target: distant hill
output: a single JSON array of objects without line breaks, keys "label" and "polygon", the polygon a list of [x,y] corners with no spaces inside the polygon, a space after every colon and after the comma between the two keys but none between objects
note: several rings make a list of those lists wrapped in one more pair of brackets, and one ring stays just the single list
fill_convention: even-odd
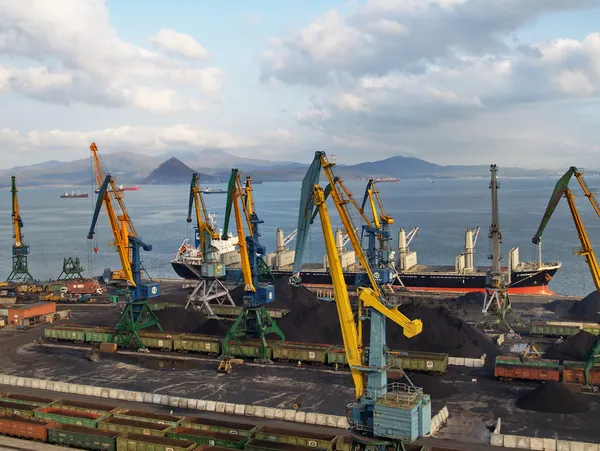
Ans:
[{"label": "distant hill", "polygon": [[[150,173],[150,175],[142,180],[140,184],[155,185],[163,185],[186,184],[190,183],[192,175],[195,171],[177,158],[171,157],[160,165]],[[212,176],[212,175],[199,173],[200,180],[205,183],[216,183],[219,181],[218,177]]]},{"label": "distant hill", "polygon": [[205,149],[198,151],[176,151],[160,155],[159,158],[167,158],[174,157],[180,160],[189,166],[203,171],[211,174],[217,170],[236,168],[243,170],[256,169],[282,168],[285,167],[306,167],[309,165],[288,161],[275,161],[249,158],[236,156],[220,149]]}]

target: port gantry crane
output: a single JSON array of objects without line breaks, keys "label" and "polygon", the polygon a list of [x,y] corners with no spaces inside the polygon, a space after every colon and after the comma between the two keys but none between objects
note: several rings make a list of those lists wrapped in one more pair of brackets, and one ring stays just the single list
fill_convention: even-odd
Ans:
[{"label": "port gantry crane", "polygon": [[[422,320],[410,320],[395,307],[390,305],[385,297],[361,247],[346,206],[349,200],[344,197],[333,180],[332,163],[328,161],[324,152],[318,152],[303,181],[298,228],[302,240],[296,248],[303,250],[307,240],[307,233],[316,208],[320,218],[334,290],[334,295],[346,354],[355,388],[356,401],[347,409],[347,417],[355,441],[368,449],[383,451],[390,445],[399,448],[401,440],[411,440],[428,435],[431,427],[431,399],[408,380],[409,384],[396,383],[388,385],[387,370],[395,366],[401,369],[397,361],[386,346],[386,320],[390,319],[402,328],[405,336],[411,338],[422,332]],[[356,314],[352,308],[339,257],[326,204],[326,193],[318,184],[321,167],[325,170],[330,184],[330,192],[341,220],[368,280],[369,287],[357,287],[358,297]],[[368,353],[363,344],[363,323],[366,319],[370,321],[369,344]],[[297,267],[290,280],[290,284],[297,285],[302,281]]]},{"label": "port gantry crane", "polygon": [[590,270],[593,282],[597,290],[600,292],[600,268],[589,238],[574,201],[575,196],[568,187],[569,182],[574,175],[598,216],[600,216],[600,206],[597,201],[595,193],[590,190],[583,176],[583,171],[575,167],[570,167],[568,171],[559,179],[552,194],[538,229],[532,240],[534,244],[541,245],[542,235],[550,219],[562,197],[566,197],[579,238],[582,247],[573,253],[584,256]]},{"label": "port gantry crane", "polygon": [[14,240],[12,250],[12,270],[7,279],[8,283],[28,283],[34,280],[28,269],[28,257],[30,250],[30,246],[24,243],[22,230],[23,226],[23,222],[21,218],[18,200],[18,191],[16,183],[16,177],[12,175],[11,180],[12,210],[13,236]]},{"label": "port gantry crane", "polygon": [[201,269],[199,273],[191,265],[187,266],[199,276],[199,282],[189,297],[185,308],[191,308],[205,312],[208,317],[215,318],[216,316],[210,304],[215,301],[219,306],[225,303],[235,306],[228,289],[223,284],[220,279],[226,276],[226,267],[215,256],[216,248],[212,245],[212,241],[220,238],[218,233],[214,228],[211,223],[200,185],[198,174],[194,172],[190,186],[189,201],[187,222],[192,223],[192,211],[195,210],[196,222],[196,241],[202,252],[202,257]]},{"label": "port gantry crane", "polygon": [[142,274],[141,250],[152,251],[152,246],[133,235],[130,225],[130,221],[122,201],[118,201],[120,195],[116,188],[114,180],[111,175],[107,174],[100,188],[88,235],[88,240],[94,238],[96,224],[103,205],[104,205],[114,239],[113,244],[118,252],[123,271],[129,287],[129,295],[124,309],[116,326],[116,342],[124,346],[135,346],[144,347],[139,334],[140,330],[155,327],[162,331],[158,318],[146,303],[147,299],[160,296],[160,285],[156,283],[143,283]]},{"label": "port gantry crane", "polygon": [[[97,146],[94,141],[90,145],[90,149],[92,153],[93,167],[93,171],[96,184],[95,192],[98,194],[105,179],[106,169],[99,156]],[[118,203],[120,211],[123,212],[123,217],[127,224],[128,234],[131,236],[137,237],[136,231],[124,205],[123,196],[119,189],[114,183],[110,190],[114,190],[114,192],[120,194],[113,199]],[[111,280],[123,281],[127,279],[124,269],[122,269],[111,271],[110,268],[106,268],[103,273],[104,282],[107,283]],[[93,249],[97,252],[97,246]]]},{"label": "port gantry crane", "polygon": [[[596,198],[596,194],[590,190],[583,176],[583,170],[571,166],[569,169],[557,182],[546,209],[539,227],[532,240],[534,244],[540,245],[543,233],[562,196],[566,198],[568,203],[570,212],[574,222],[581,245],[578,250],[574,251],[575,254],[584,256],[590,271],[592,279],[597,291],[600,292],[600,268],[587,232],[578,211],[574,200],[575,196],[567,186],[574,175],[585,194],[598,216],[600,216],[600,206]],[[600,336],[586,355],[584,367],[584,374],[583,389],[587,391],[597,391],[597,387],[590,383],[590,372],[594,364],[600,363]]]},{"label": "port gantry crane", "polygon": [[504,324],[512,334],[513,330],[506,317],[507,313],[511,310],[511,305],[508,293],[508,286],[510,285],[509,272],[502,270],[501,262],[503,257],[501,253],[502,235],[499,220],[498,191],[500,186],[498,180],[496,164],[490,165],[491,179],[490,183],[492,207],[492,215],[489,233],[491,251],[487,257],[492,260],[492,266],[486,272],[486,285],[481,317],[477,324],[494,322]]},{"label": "port gantry crane", "polygon": [[[255,210],[250,177],[246,177],[246,187],[242,187],[241,174],[238,169],[233,169],[229,183],[227,204],[223,239],[226,239],[230,214],[233,206],[238,236],[238,244],[244,282],[244,290],[242,310],[224,339],[223,344],[223,352],[224,358],[229,358],[229,342],[244,337],[258,338],[262,344],[262,350],[261,360],[268,361],[266,336],[272,333],[278,335],[281,342],[285,341],[285,336],[265,307],[275,299],[274,285],[260,282],[259,277],[260,267],[266,267],[263,257],[266,251],[264,245],[260,244],[258,225],[264,222],[258,218]],[[248,228],[248,236],[244,230],[244,218]],[[244,215],[242,219],[242,210]]]}]

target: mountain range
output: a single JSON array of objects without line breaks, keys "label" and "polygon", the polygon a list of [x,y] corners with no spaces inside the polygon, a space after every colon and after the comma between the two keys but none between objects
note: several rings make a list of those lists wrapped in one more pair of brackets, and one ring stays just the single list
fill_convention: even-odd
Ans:
[{"label": "mountain range", "polygon": [[[103,163],[120,184],[188,184],[193,172],[199,172],[202,183],[226,182],[229,178],[232,166],[238,168],[257,181],[298,181],[302,179],[312,158],[312,153],[305,163],[289,161],[276,161],[239,157],[219,149],[205,149],[197,152],[182,151],[153,156],[130,152],[108,153],[102,155]],[[350,180],[375,177],[422,178],[488,177],[489,173],[489,166],[485,165],[462,166],[458,165],[444,166],[413,157],[395,156],[386,159],[350,165],[336,164],[336,174]],[[10,175],[16,175],[20,186],[83,185],[90,185],[92,180],[92,163],[90,157],[67,162],[53,160],[28,166],[20,166],[0,171],[0,186],[10,184]],[[500,167],[500,176],[528,176],[555,175],[561,171],[544,169],[534,170],[509,167]]]}]

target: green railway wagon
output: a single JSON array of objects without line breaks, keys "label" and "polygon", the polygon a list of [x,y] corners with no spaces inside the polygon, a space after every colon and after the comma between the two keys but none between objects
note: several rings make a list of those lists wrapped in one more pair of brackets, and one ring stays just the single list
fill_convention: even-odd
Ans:
[{"label": "green railway wagon", "polygon": [[222,339],[218,337],[206,335],[188,334],[183,334],[173,339],[173,350],[179,352],[194,352],[215,355],[220,354],[221,348],[221,343]]},{"label": "green railway wagon", "polygon": [[284,342],[273,345],[273,359],[279,360],[296,361],[322,363],[327,363],[327,352],[333,348],[333,345],[300,343],[292,342]]},{"label": "green railway wagon", "polygon": [[114,342],[115,337],[116,333],[116,329],[108,327],[98,327],[91,330],[85,331],[85,342],[92,343],[110,343]]},{"label": "green railway wagon", "polygon": [[152,332],[143,332],[139,334],[143,344],[146,348],[157,349],[167,351],[173,351],[173,339],[181,334],[172,334]]},{"label": "green railway wagon", "polygon": [[353,441],[351,437],[345,436],[337,436],[334,442],[334,447],[336,451],[352,451],[352,447]]},{"label": "green railway wagon", "polygon": [[448,364],[448,354],[422,352],[402,351],[392,351],[392,355],[394,355],[403,370],[412,371],[418,371],[439,373],[442,374],[446,372]]},{"label": "green railway wagon", "polygon": [[26,395],[15,393],[0,393],[0,401],[6,401],[16,403],[28,404],[32,405],[45,406],[49,405],[56,401],[55,399],[51,398],[42,397]]},{"label": "green railway wagon", "polygon": [[281,442],[267,440],[251,439],[244,446],[244,451],[314,451],[326,451],[326,448],[320,448],[297,445]]},{"label": "green railway wagon", "polygon": [[[235,357],[259,359],[263,358],[262,349],[262,345],[260,341],[256,340],[247,340],[249,341],[229,342],[228,346],[229,354]],[[271,359],[273,356],[273,349],[272,345],[268,344],[267,347],[267,358]]]},{"label": "green railway wagon", "polygon": [[600,336],[600,324],[590,323],[584,323],[582,329],[583,330],[596,336]]},{"label": "green railway wagon", "polygon": [[130,433],[124,433],[117,437],[117,451],[193,451],[198,446],[195,442],[187,440],[167,438],[167,437],[150,436]]},{"label": "green railway wagon", "polygon": [[521,360],[519,357],[513,356],[497,356],[495,360],[495,365],[508,365],[536,367],[542,367],[550,369],[559,369],[559,360],[537,359],[528,360],[526,359]]},{"label": "green railway wagon", "polygon": [[65,399],[56,401],[47,407],[59,408],[74,411],[89,413],[99,414],[105,416],[118,410],[119,408],[118,406],[84,402],[75,400],[63,400]]},{"label": "green railway wagon", "polygon": [[65,409],[52,407],[42,407],[35,410],[34,416],[37,418],[50,420],[58,423],[92,428],[96,428],[99,420],[103,419],[103,415],[95,413],[91,413]]},{"label": "green railway wagon", "polygon": [[39,408],[40,406],[36,404],[32,404],[21,402],[15,402],[12,400],[8,401],[2,400],[0,402],[0,414],[7,415],[14,415],[26,417],[35,417],[35,410]]},{"label": "green railway wagon", "polygon": [[204,430],[224,433],[246,437],[253,437],[257,427],[256,425],[248,423],[228,422],[217,420],[192,417],[187,417],[182,420],[180,424],[181,427]]},{"label": "green railway wagon", "polygon": [[91,330],[93,327],[85,326],[72,326],[56,326],[44,329],[44,338],[52,340],[70,341],[79,342],[85,342],[85,336],[86,331]]},{"label": "green railway wagon", "polygon": [[335,365],[342,366],[348,364],[347,358],[344,347],[340,346],[333,346],[327,353],[327,364],[331,365]]},{"label": "green railway wagon", "polygon": [[117,444],[116,439],[119,434],[112,431],[107,431],[94,428],[85,427],[63,424],[54,424],[48,426],[48,442],[53,444],[95,451],[117,451]]},{"label": "green railway wagon", "polygon": [[99,429],[112,431],[118,433],[123,433],[128,432],[137,434],[157,436],[164,436],[167,431],[171,426],[169,425],[150,422],[143,422],[129,419],[110,417],[98,422],[98,427]]},{"label": "green railway wagon", "polygon": [[170,438],[190,440],[194,442],[198,445],[208,445],[217,446],[230,449],[242,450],[244,445],[248,439],[246,437],[235,434],[231,434],[219,432],[190,428],[180,427],[176,427],[167,432],[166,436]]},{"label": "green railway wagon", "polygon": [[556,324],[539,323],[535,323],[530,325],[530,334],[533,336],[538,336],[569,337],[575,335],[581,331],[581,327],[578,325]]},{"label": "green railway wagon", "polygon": [[136,410],[132,410],[124,409],[111,415],[116,418],[121,418],[143,422],[152,422],[154,423],[172,426],[177,426],[184,417],[172,415]]},{"label": "green railway wagon", "polygon": [[255,434],[256,440],[262,440],[271,441],[313,448],[332,450],[336,436],[325,434],[300,431],[274,427],[267,426],[263,426],[258,428]]},{"label": "green railway wagon", "polygon": [[192,451],[225,451],[229,449],[227,448],[226,448],[210,445],[201,445],[196,448]]}]

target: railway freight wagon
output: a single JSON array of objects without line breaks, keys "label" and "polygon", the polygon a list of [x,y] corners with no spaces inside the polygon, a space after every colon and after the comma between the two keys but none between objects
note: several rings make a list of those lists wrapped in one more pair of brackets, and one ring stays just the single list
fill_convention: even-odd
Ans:
[{"label": "railway freight wagon", "polygon": [[112,431],[102,430],[95,428],[85,427],[66,424],[54,424],[48,427],[48,443],[64,446],[94,451],[117,451],[117,446],[116,439],[119,434]]},{"label": "railway freight wagon", "polygon": [[508,356],[497,356],[495,363],[494,376],[499,379],[508,380],[517,379],[524,380],[547,381],[553,381],[560,382],[560,374],[559,361],[543,359],[535,360],[522,360],[518,357]]},{"label": "railway freight wagon", "polygon": [[533,323],[530,326],[530,335],[535,336],[560,337],[569,337],[577,334],[582,330],[597,336],[600,335],[600,324],[596,323],[570,322],[560,322]]},{"label": "railway freight wagon", "polygon": [[[563,382],[583,384],[585,383],[584,368],[585,364],[584,362],[570,361],[563,361]],[[600,386],[600,364],[595,364],[592,368],[589,375],[589,381],[591,385]]]},{"label": "railway freight wagon", "polygon": [[0,415],[0,434],[11,436],[19,438],[46,442],[48,437],[48,426],[53,424],[46,421],[37,419],[30,417],[28,418],[17,415]]}]

